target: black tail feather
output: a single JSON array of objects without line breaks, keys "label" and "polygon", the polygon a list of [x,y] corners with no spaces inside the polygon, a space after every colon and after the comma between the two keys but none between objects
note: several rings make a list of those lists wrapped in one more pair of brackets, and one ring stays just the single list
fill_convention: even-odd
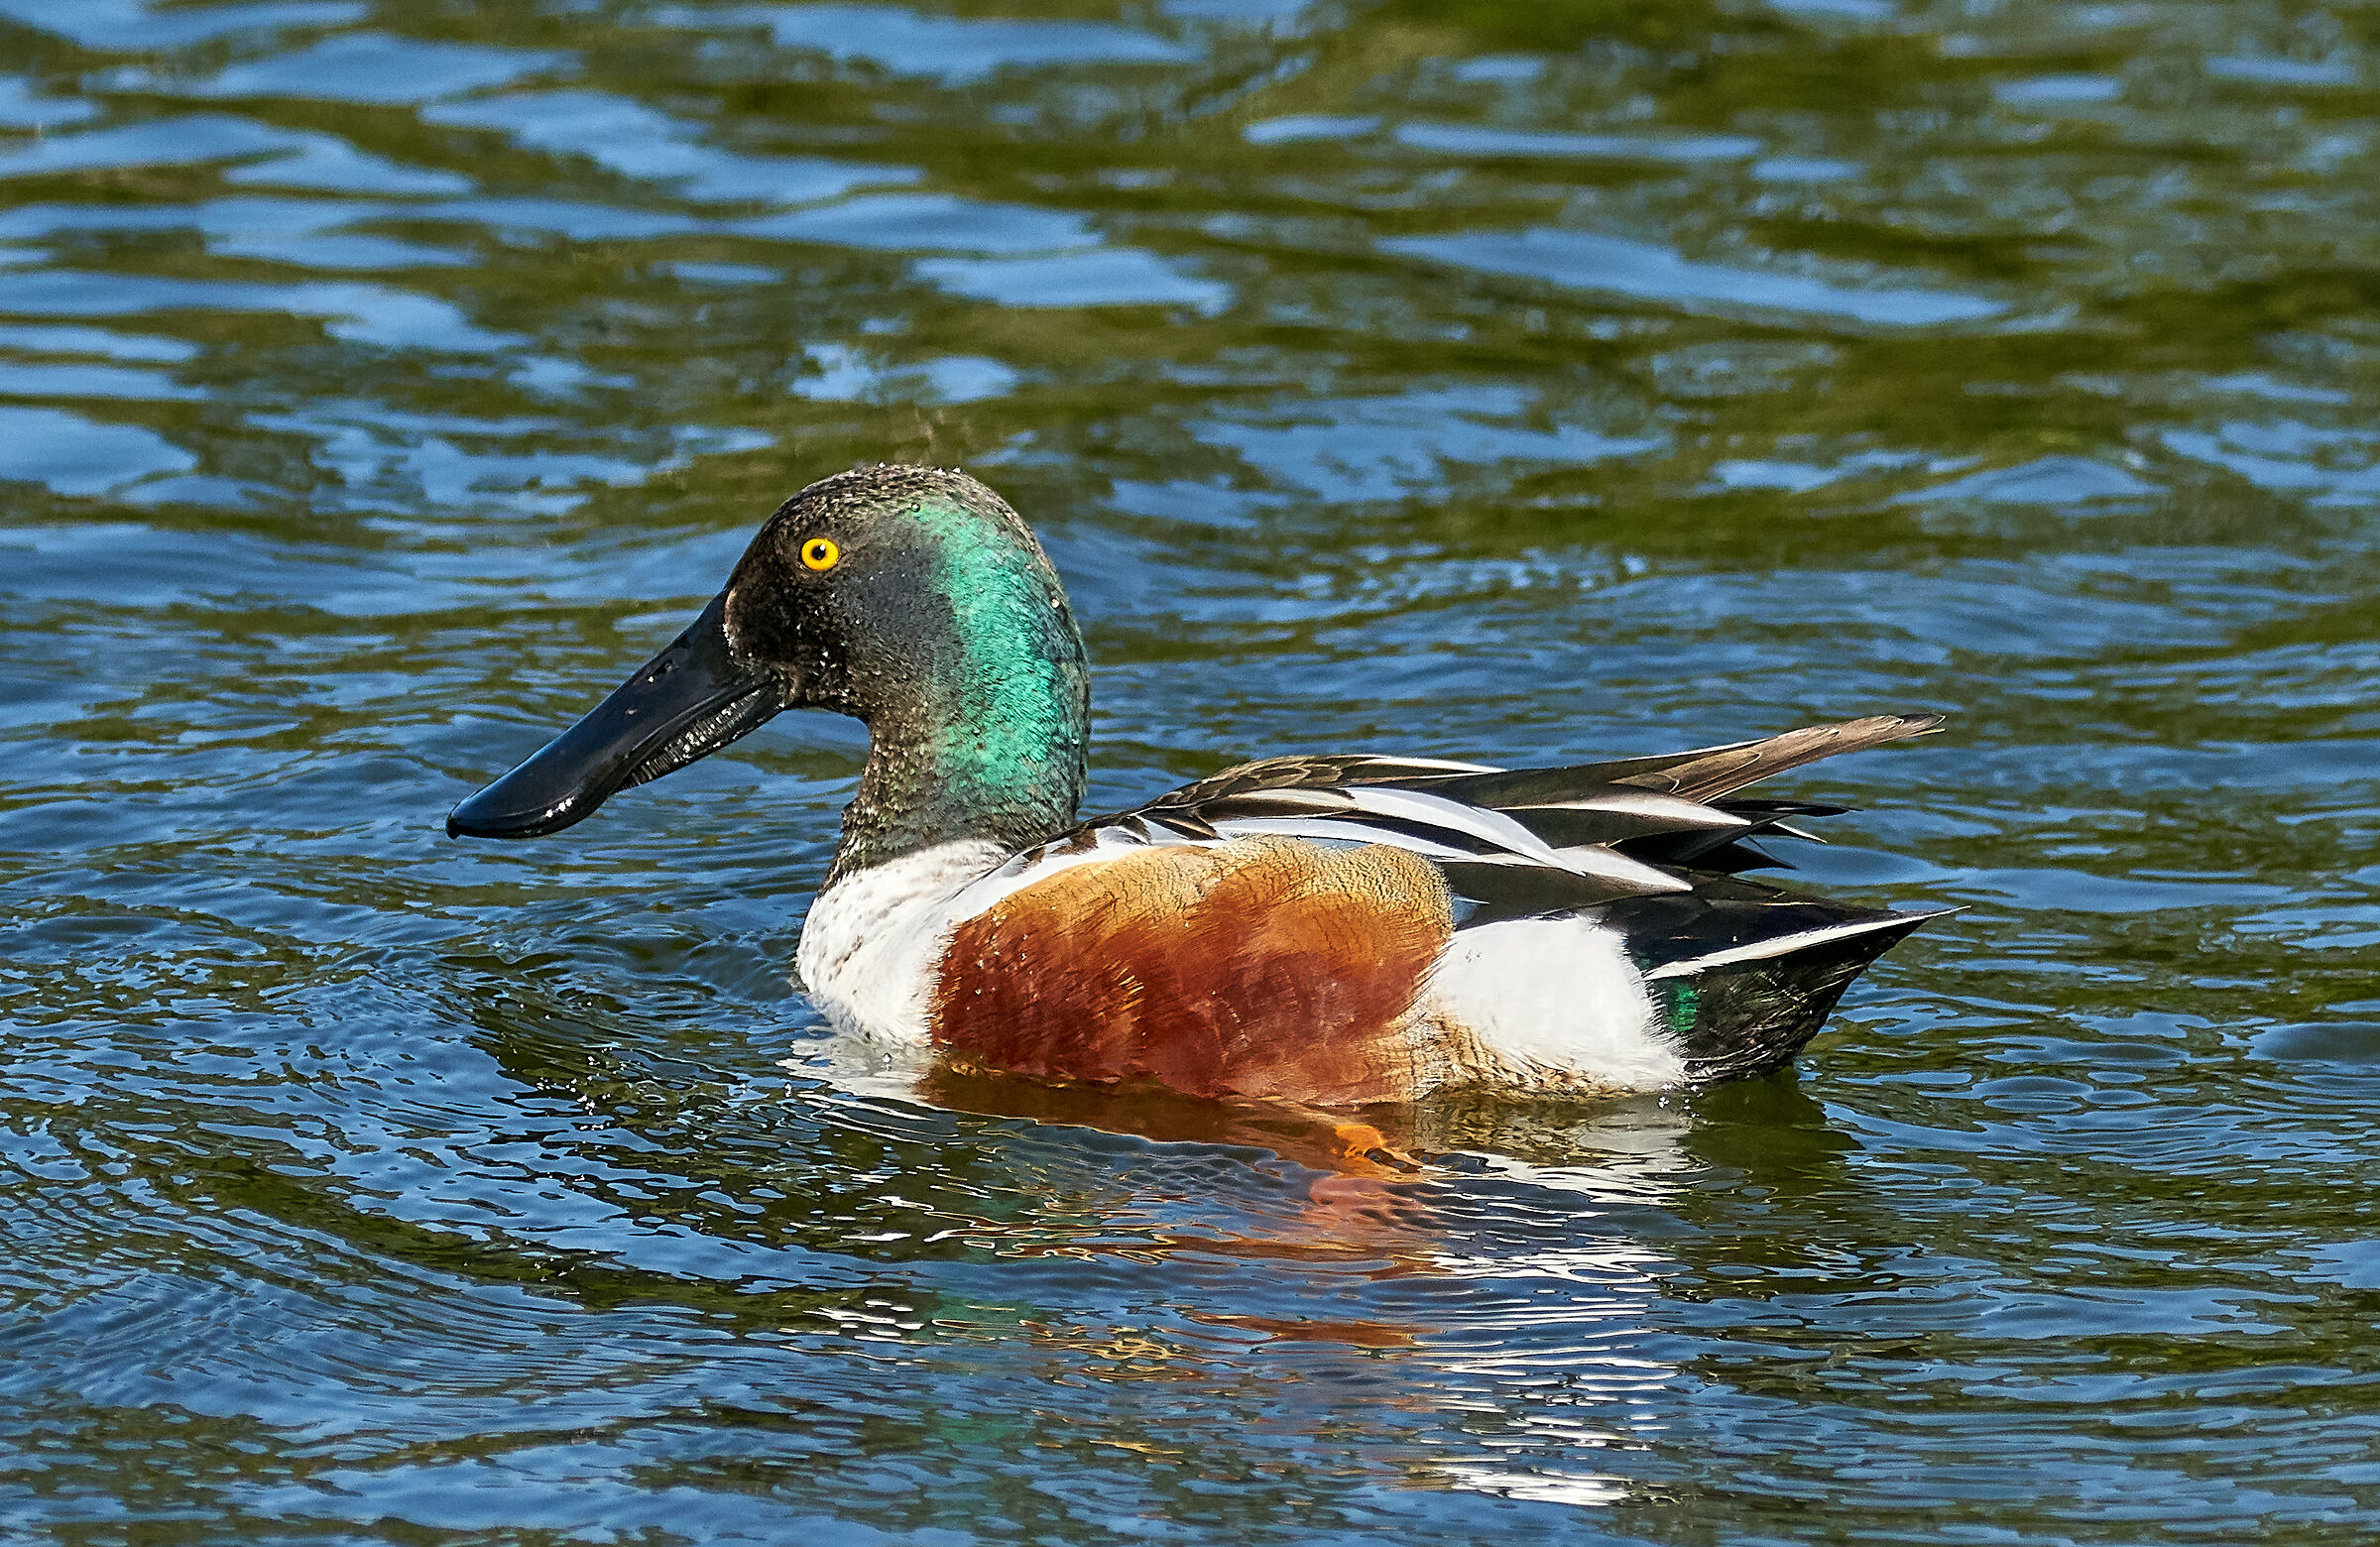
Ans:
[{"label": "black tail feather", "polygon": [[[1853,936],[1839,938],[1783,957],[1714,968],[1691,980],[1699,1013],[1683,1034],[1690,1081],[1700,1085],[1760,1074],[1790,1063],[1823,1026],[1850,983],[1884,952],[1936,913],[1906,915],[1904,921]],[[1711,1030],[1697,1035],[1698,1025],[1707,1023]]]},{"label": "black tail feather", "polygon": [[1764,1072],[1790,1062],[1823,1025],[1848,985],[1886,950],[1947,909],[1897,913],[1838,904],[1735,877],[1703,880],[1695,892],[1624,899],[1597,910],[1604,922],[1622,931],[1683,1049],[1692,1083],[1703,1084]]}]

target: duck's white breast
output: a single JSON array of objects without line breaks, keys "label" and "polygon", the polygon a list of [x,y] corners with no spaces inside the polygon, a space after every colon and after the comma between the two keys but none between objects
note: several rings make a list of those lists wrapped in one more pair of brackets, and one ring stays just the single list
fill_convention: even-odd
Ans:
[{"label": "duck's white breast", "polygon": [[817,894],[808,910],[796,956],[798,975],[811,1000],[842,1029],[894,1040],[922,1042],[928,1038],[927,1012],[941,947],[962,911],[958,898],[1008,857],[999,845],[985,840],[962,840],[920,850],[847,876]]}]

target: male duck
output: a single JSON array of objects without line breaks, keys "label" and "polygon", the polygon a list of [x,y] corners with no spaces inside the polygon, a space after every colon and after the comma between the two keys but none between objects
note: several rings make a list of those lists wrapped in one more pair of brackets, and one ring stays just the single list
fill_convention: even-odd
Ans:
[{"label": "male duck", "polygon": [[1819,758],[1935,730],[1939,715],[1882,715],[1730,746],[1544,771],[1372,755],[1276,758],[1228,770],[1126,812],[1081,823],[1089,693],[1083,647],[1056,575],[1024,522],[984,484],[957,472],[881,465],[834,476],[803,490],[769,519],[722,591],[679,638],[553,743],[453,810],[449,835],[529,838],[571,826],[616,791],[685,767],[791,707],[831,708],[868,724],[872,748],[829,874],[809,909],[796,960],[809,995],[843,1028],[932,1046],[958,1064],[1064,1082],[1155,1081],[1186,1093],[1337,1106],[1405,1100],[1459,1085],[1533,1091],[1642,1091],[1754,1074],[1791,1061],[1859,971],[1932,914],[1871,911],[1782,892],[1736,874],[1772,861],[1746,840],[1843,807],[1736,797],[1746,784]]}]

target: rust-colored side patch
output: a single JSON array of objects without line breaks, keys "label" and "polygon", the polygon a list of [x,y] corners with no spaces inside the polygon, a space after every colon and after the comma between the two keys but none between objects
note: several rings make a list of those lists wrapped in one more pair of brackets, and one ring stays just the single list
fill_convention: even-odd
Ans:
[{"label": "rust-colored side patch", "polygon": [[1449,895],[1434,866],[1385,845],[1343,850],[1290,839],[1253,837],[1217,846],[1162,846],[1057,872],[959,925],[942,959],[930,1019],[935,1040],[966,1061],[1032,1077],[1104,1083],[1145,1077],[1198,1096],[1241,1095],[1335,1105],[1408,1099],[1423,1074],[1407,1022],[1424,976],[1452,930]]}]

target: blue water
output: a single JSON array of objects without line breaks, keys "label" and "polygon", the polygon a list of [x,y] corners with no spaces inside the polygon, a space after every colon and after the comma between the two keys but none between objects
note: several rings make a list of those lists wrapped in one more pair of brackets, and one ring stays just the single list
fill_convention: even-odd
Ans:
[{"label": "blue water", "polygon": [[[60,1543],[2362,1543],[2380,1530],[2380,31],[2356,4],[1450,3],[628,4],[622,0],[0,0],[0,1538]],[[1120,804],[1254,754],[1365,749],[1517,762],[1664,750],[1880,710],[1947,710],[1947,735],[1797,774],[1790,792],[1861,806],[1798,859],[1816,889],[1896,905],[1964,903],[1865,977],[1796,1072],[1697,1095],[1584,1105],[1445,1101],[1379,1119],[1428,1168],[1410,1180],[1339,1174],[1296,1124],[875,1067],[828,1040],[784,975],[865,746],[854,724],[797,715],[545,842],[452,844],[441,817],[677,631],[777,500],[820,475],[879,458],[968,466],[1046,535],[1096,660],[1095,803]]]}]

